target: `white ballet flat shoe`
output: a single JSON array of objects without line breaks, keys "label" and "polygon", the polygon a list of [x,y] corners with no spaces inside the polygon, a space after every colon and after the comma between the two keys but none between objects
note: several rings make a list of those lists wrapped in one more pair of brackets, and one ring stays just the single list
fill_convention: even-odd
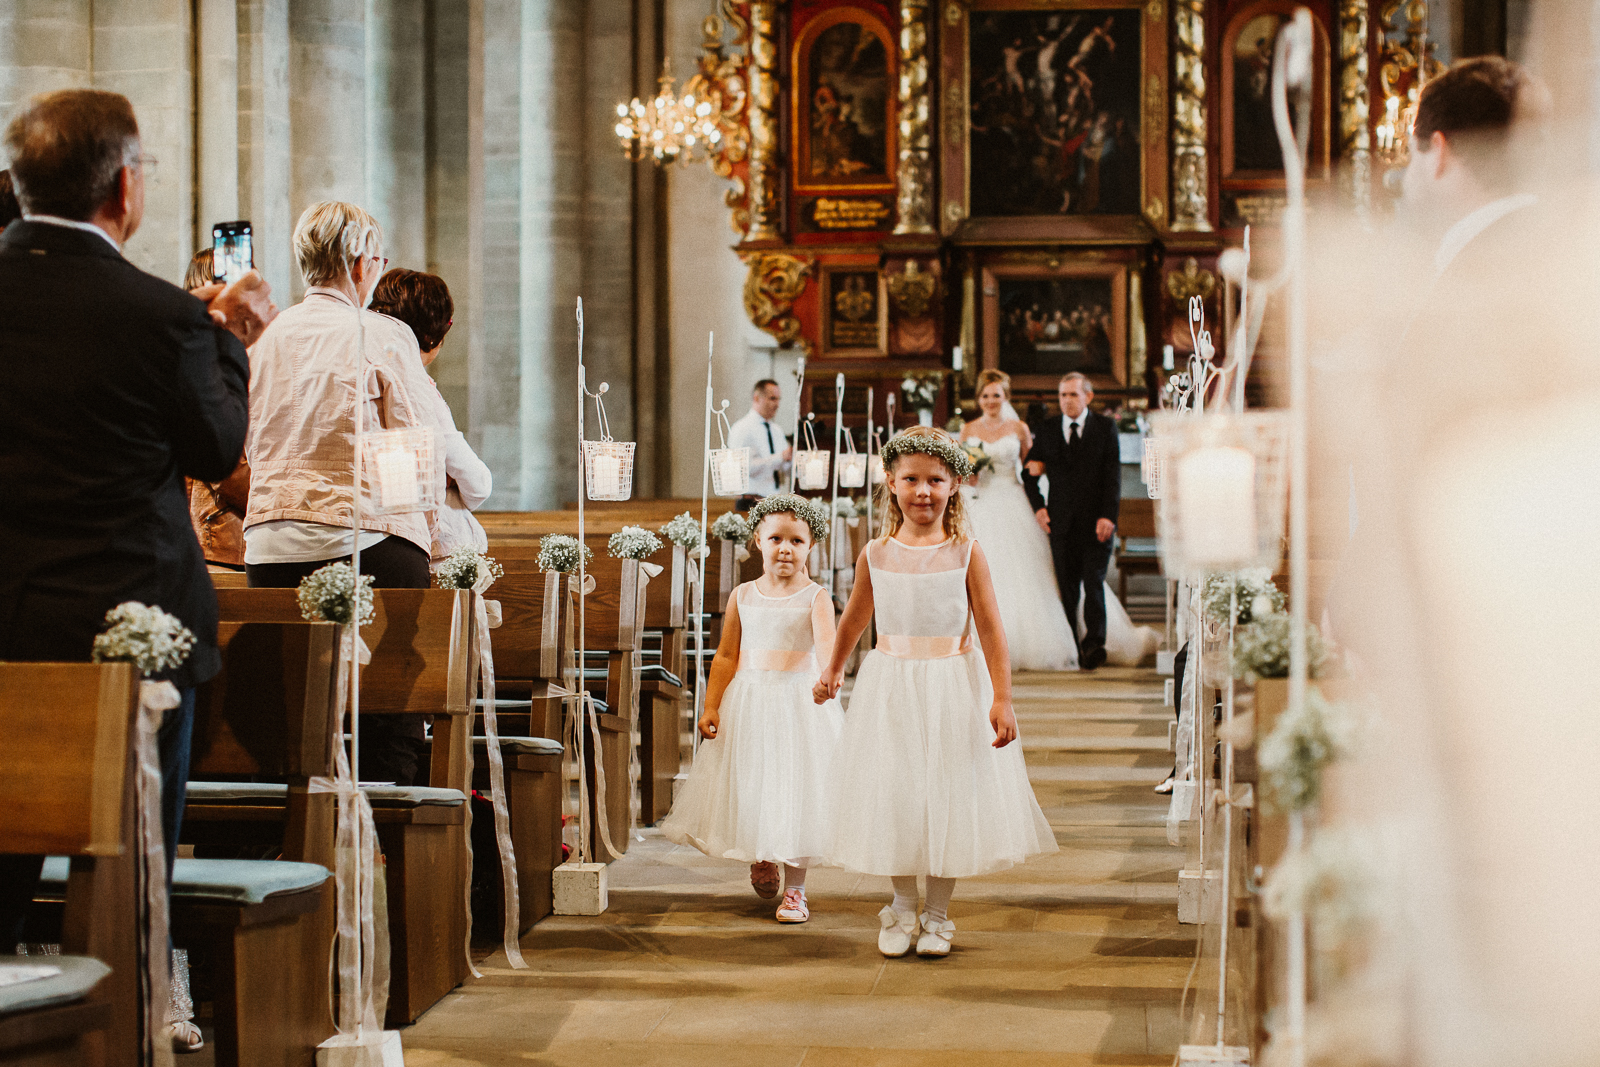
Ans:
[{"label": "white ballet flat shoe", "polygon": [[204,1046],[202,1031],[191,1021],[184,1020],[168,1024],[167,1035],[171,1041],[175,1053],[184,1054],[199,1052]]},{"label": "white ballet flat shoe", "polygon": [[920,922],[922,933],[917,943],[916,950],[919,957],[944,957],[948,955],[951,947],[951,942],[955,928],[951,920],[933,921],[925,911],[920,918]]},{"label": "white ballet flat shoe", "polygon": [[912,938],[918,928],[918,920],[915,912],[896,912],[892,907],[887,905],[880,911],[879,916],[882,926],[878,940],[878,946],[884,957],[897,958],[905,956],[912,948]]}]

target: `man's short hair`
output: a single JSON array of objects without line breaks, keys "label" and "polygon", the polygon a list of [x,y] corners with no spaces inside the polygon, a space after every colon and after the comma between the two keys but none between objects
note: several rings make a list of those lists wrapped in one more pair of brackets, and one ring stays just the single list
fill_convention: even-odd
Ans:
[{"label": "man's short hair", "polygon": [[1080,372],[1071,372],[1062,376],[1058,383],[1058,387],[1065,384],[1070,381],[1080,382],[1086,394],[1092,395],[1094,391],[1092,383],[1088,377]]},{"label": "man's short hair", "polygon": [[417,339],[420,351],[426,353],[440,346],[451,326],[453,318],[453,300],[446,283],[437,275],[395,267],[381,277],[374,291],[370,306],[373,310],[397,319],[409,326]]},{"label": "man's short hair", "polygon": [[777,388],[779,383],[774,379],[766,378],[758,381],[754,386],[752,391],[752,395],[760,393],[769,386]]},{"label": "man's short hair", "polygon": [[1413,135],[1418,144],[1426,144],[1438,131],[1475,176],[1486,185],[1504,188],[1514,177],[1510,145],[1516,126],[1536,124],[1548,109],[1547,93],[1542,85],[1517,63],[1492,55],[1462,59],[1424,86],[1418,103]]},{"label": "man's short hair", "polygon": [[34,96],[10,123],[4,136],[16,195],[23,212],[86,221],[115,193],[121,169],[138,163],[140,148],[139,133],[132,106],[125,96],[107,91],[70,89]]},{"label": "man's short hair", "polygon": [[306,284],[316,286],[325,285],[349,274],[355,260],[380,254],[383,247],[383,233],[377,221],[361,207],[344,202],[329,201],[312,204],[301,214],[292,236],[292,247]]},{"label": "man's short hair", "polygon": [[9,170],[0,170],[0,230],[4,229],[10,222],[15,221],[21,217],[21,208],[16,198]]}]

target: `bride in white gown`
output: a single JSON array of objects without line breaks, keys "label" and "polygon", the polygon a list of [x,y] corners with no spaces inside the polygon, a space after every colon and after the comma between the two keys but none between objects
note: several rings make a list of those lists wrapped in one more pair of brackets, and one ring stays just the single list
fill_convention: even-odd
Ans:
[{"label": "bride in white gown", "polygon": [[[983,415],[962,427],[962,441],[981,443],[994,464],[978,475],[976,486],[965,488],[972,531],[987,557],[1014,670],[1078,670],[1077,636],[1084,632],[1081,604],[1075,630],[1069,625],[1059,593],[1047,535],[1039,528],[1020,480],[1021,463],[1032,443],[1031,433],[1009,404],[1009,377],[1000,371],[986,370],[980,374],[978,403]],[[1106,584],[1107,663],[1126,666],[1137,665],[1156,648],[1159,638],[1151,628],[1134,625],[1110,586]]]}]

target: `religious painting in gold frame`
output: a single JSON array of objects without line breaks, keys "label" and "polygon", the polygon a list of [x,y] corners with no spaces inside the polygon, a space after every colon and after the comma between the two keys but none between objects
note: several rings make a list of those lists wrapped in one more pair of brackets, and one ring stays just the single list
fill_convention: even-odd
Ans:
[{"label": "religious painting in gold frame", "polygon": [[831,192],[877,192],[894,190],[896,167],[896,50],[889,29],[875,14],[862,8],[839,6],[820,12],[803,25],[793,45],[791,107],[794,136],[794,189],[800,193]]},{"label": "religious painting in gold frame", "polygon": [[1128,384],[1128,263],[1095,261],[1091,262],[1023,262],[986,264],[982,269],[983,367],[1002,370],[1011,376],[1014,391],[1051,393],[1062,376],[1076,371],[1087,375],[1097,390],[1120,390]]},{"label": "religious painting in gold frame", "polygon": [[940,220],[942,232],[961,242],[1042,242],[1142,240],[1165,226],[1168,212],[1168,35],[1167,0],[972,0],[941,7],[941,169]]},{"label": "religious painting in gold frame", "polygon": [[857,264],[823,267],[821,280],[823,355],[879,357],[887,354],[888,321],[886,292],[883,277],[874,266]]},{"label": "religious painting in gold frame", "polygon": [[[1262,0],[1238,11],[1227,23],[1221,41],[1221,176],[1229,189],[1284,189],[1284,171],[1271,108],[1271,58],[1278,31],[1291,20],[1299,5],[1295,0]],[[1326,177],[1330,155],[1329,45],[1326,27],[1313,15],[1313,87],[1310,114],[1310,146],[1311,177]]]}]

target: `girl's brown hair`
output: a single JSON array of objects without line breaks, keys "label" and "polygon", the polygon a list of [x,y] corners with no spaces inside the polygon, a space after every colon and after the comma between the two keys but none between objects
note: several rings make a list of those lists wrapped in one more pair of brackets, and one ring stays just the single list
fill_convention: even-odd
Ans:
[{"label": "girl's brown hair", "polygon": [[[891,538],[904,523],[905,519],[892,488],[895,467],[907,452],[899,452],[885,466],[885,480],[877,489],[879,509],[885,517],[882,532],[884,538]],[[960,491],[958,473],[945,461],[946,468],[955,486],[947,503],[943,516],[943,529],[949,539],[960,543],[971,538],[964,499]],[[910,438],[926,438],[958,451],[962,447],[945,431],[931,427],[913,426],[902,432],[900,436]],[[934,452],[914,449],[918,454],[927,454],[940,459]]]}]

